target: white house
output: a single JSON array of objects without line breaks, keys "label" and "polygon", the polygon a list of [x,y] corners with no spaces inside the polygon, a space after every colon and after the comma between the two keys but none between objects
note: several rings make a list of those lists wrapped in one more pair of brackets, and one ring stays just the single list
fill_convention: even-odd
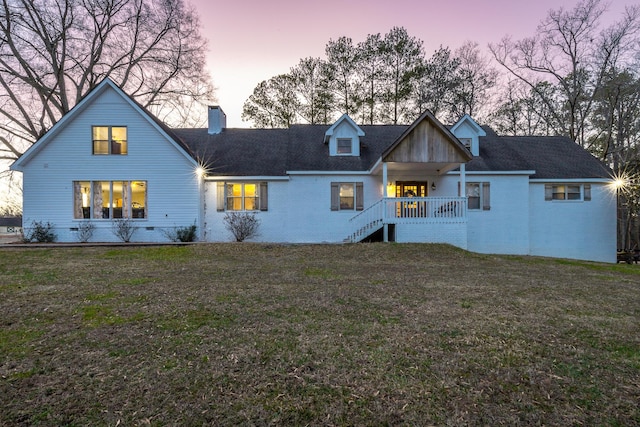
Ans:
[{"label": "white house", "polygon": [[287,129],[227,129],[225,115],[219,107],[210,107],[208,129],[169,129],[127,95],[109,79],[102,82],[11,166],[24,174],[24,226],[40,221],[53,223],[60,241],[77,241],[79,228],[90,221],[96,228],[93,241],[117,241],[111,226],[116,219],[127,218],[136,226],[133,241],[167,241],[167,230],[197,224],[200,241],[230,241],[223,219],[228,211],[254,212],[260,221],[260,234],[255,240],[268,242],[337,243],[376,239],[400,242],[440,242],[483,253],[535,255],[616,262],[616,200],[609,171],[595,158],[566,137],[502,137],[466,116],[448,128],[427,111],[411,125],[359,126],[345,114],[332,125],[294,125]]}]

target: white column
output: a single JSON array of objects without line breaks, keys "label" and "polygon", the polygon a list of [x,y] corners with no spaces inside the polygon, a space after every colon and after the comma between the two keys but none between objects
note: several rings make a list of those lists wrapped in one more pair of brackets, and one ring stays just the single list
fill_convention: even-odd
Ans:
[{"label": "white column", "polygon": [[388,225],[386,219],[386,200],[385,200],[388,196],[387,192],[388,168],[387,163],[383,161],[382,165],[382,169],[383,199],[383,207],[382,205],[383,213],[383,239],[384,243],[389,241],[388,234]]},{"label": "white column", "polygon": [[463,162],[460,166],[460,192],[459,196],[462,197],[466,196],[466,166]]},{"label": "white column", "polygon": [[387,190],[388,170],[387,163],[383,161],[382,166],[382,171],[383,191],[383,196],[384,198],[388,197]]}]

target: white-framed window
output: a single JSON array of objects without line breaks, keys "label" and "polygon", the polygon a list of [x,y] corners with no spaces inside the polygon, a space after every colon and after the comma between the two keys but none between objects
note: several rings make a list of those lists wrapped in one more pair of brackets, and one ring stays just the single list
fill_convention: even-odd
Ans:
[{"label": "white-framed window", "polygon": [[459,138],[460,142],[462,142],[467,149],[471,150],[472,142],[472,138]]},{"label": "white-framed window", "polygon": [[552,184],[545,184],[545,201],[591,201],[591,184],[569,183],[554,183]]},{"label": "white-framed window", "polygon": [[217,211],[264,211],[268,210],[268,182],[217,182]]},{"label": "white-framed window", "polygon": [[127,127],[123,126],[92,126],[92,137],[93,155],[126,155],[128,152],[127,137]]},{"label": "white-framed window", "polygon": [[363,196],[363,182],[331,182],[331,210],[337,211],[342,210],[363,210],[364,203]]},{"label": "white-framed window", "polygon": [[468,210],[490,210],[490,182],[466,182],[466,194],[468,206],[467,207]]},{"label": "white-framed window", "polygon": [[73,203],[74,219],[119,219],[123,218],[136,219],[147,219],[147,185],[146,181],[73,181]]},{"label": "white-framed window", "polygon": [[352,154],[353,152],[352,139],[350,138],[337,138],[336,143],[337,141],[337,154]]}]

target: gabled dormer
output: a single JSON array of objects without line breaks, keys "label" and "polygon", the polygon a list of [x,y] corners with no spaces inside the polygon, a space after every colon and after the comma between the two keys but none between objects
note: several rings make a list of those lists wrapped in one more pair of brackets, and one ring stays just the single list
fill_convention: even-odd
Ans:
[{"label": "gabled dormer", "polygon": [[479,156],[479,137],[486,136],[486,132],[466,113],[456,124],[454,124],[450,130],[471,152],[473,156]]},{"label": "gabled dormer", "polygon": [[360,138],[365,135],[364,131],[345,113],[325,132],[324,143],[329,145],[329,152],[330,156],[360,156]]}]

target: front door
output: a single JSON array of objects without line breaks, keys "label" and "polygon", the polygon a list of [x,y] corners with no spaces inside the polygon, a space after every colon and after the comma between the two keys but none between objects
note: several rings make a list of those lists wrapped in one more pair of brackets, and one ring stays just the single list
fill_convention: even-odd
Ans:
[{"label": "front door", "polygon": [[396,197],[428,197],[428,187],[427,182],[410,181],[396,181]]},{"label": "front door", "polygon": [[[396,181],[396,197],[428,197],[428,182],[410,181]],[[425,203],[423,202],[418,203],[405,201],[406,202],[397,203],[397,213],[398,217],[420,217],[425,215]]]}]

